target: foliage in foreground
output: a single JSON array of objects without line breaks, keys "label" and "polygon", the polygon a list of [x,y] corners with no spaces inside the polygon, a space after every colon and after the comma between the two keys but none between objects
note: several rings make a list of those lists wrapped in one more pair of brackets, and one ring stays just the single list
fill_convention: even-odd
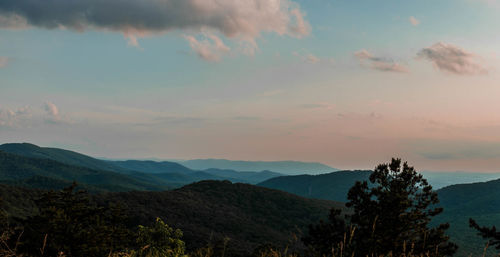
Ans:
[{"label": "foliage in foreground", "polygon": [[401,165],[401,159],[392,159],[391,163],[378,165],[370,176],[369,181],[358,182],[349,190],[347,206],[353,211],[345,215],[345,221],[339,217],[341,210],[332,210],[329,217],[329,223],[322,222],[318,225],[310,227],[309,236],[304,238],[304,242],[319,256],[327,256],[336,255],[331,249],[337,249],[346,255],[366,256],[370,255],[383,256],[391,255],[400,256],[409,254],[414,255],[425,255],[431,253],[438,256],[453,255],[457,249],[456,245],[448,241],[449,237],[444,234],[449,224],[442,224],[436,227],[430,228],[429,224],[432,218],[442,212],[441,208],[432,207],[439,202],[437,195],[424,178],[405,162]]},{"label": "foliage in foreground", "polygon": [[50,191],[43,194],[41,198],[35,201],[38,210],[36,214],[18,222],[18,226],[13,227],[8,224],[6,215],[0,215],[0,219],[3,233],[0,238],[0,256],[107,256],[114,252],[127,253],[139,257],[154,256],[177,257],[184,256],[185,245],[181,238],[183,233],[179,230],[174,230],[158,218],[152,227],[140,226],[134,231],[126,227],[127,217],[123,214],[123,210],[117,206],[110,205],[105,207],[95,205],[90,199],[89,195],[86,191],[76,190],[76,182],[73,185],[60,191]]},{"label": "foliage in foreground", "polygon": [[489,239],[488,240],[487,246],[495,246],[496,250],[500,250],[500,231],[497,231],[496,227],[495,226],[489,227],[485,227],[479,226],[475,220],[471,218],[469,220],[469,226],[474,229],[477,230],[478,234],[479,235],[485,239]]}]

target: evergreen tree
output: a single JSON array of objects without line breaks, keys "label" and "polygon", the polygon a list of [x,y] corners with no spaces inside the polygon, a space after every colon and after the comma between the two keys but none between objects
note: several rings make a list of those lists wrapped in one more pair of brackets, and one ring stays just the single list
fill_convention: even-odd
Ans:
[{"label": "evergreen tree", "polygon": [[348,239],[348,230],[346,223],[341,216],[340,218],[341,210],[332,208],[330,211],[328,222],[321,220],[319,224],[309,225],[309,235],[302,239],[305,245],[309,246],[310,249],[314,255],[319,256],[329,255],[330,254],[336,256],[341,247],[343,249],[349,245],[348,241],[350,237]]},{"label": "evergreen tree", "polygon": [[[353,211],[345,216],[346,220],[354,228],[350,232],[339,222],[331,222],[331,228],[323,225],[321,230],[310,230],[310,237],[314,237],[319,233],[325,234],[330,233],[331,243],[324,240],[321,244],[305,240],[306,244],[317,250],[322,250],[321,255],[331,255],[331,249],[338,245],[331,245],[334,239],[338,240],[341,236],[345,235],[351,243],[343,246],[344,250],[352,250],[351,254],[358,256],[373,255],[377,256],[390,254],[397,256],[410,253],[416,255],[427,254],[440,255],[451,255],[456,252],[457,246],[449,241],[449,237],[444,234],[449,224],[442,224],[436,227],[430,228],[429,224],[432,218],[442,212],[442,208],[436,208],[432,206],[439,202],[437,195],[421,174],[417,173],[413,167],[408,166],[406,162],[401,166],[401,159],[392,159],[391,163],[378,165],[369,177],[369,181],[358,182],[349,190],[347,207]],[[328,229],[337,229],[328,233]]]},{"label": "evergreen tree", "polygon": [[36,201],[39,213],[27,219],[25,223],[22,248],[28,255],[55,256],[62,252],[66,256],[105,256],[114,250],[126,248],[129,244],[130,233],[124,226],[125,217],[119,208],[112,206],[106,208],[97,206],[91,202],[90,197],[86,191],[76,190],[76,182],[73,185],[58,192],[54,191],[49,191]]},{"label": "evergreen tree", "polygon": [[484,239],[488,239],[489,241],[488,245],[491,246],[495,246],[496,250],[500,250],[500,231],[497,231],[495,226],[489,227],[482,227],[477,224],[476,221],[471,218],[469,220],[469,225],[470,227],[475,229],[478,231],[478,235],[482,236]]}]

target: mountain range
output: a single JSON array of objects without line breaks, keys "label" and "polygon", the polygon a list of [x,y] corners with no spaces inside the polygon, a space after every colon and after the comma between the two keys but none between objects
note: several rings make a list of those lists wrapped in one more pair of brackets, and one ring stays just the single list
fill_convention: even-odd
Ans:
[{"label": "mountain range", "polygon": [[[11,213],[28,213],[30,205],[20,199],[22,194],[37,195],[37,190],[58,189],[69,185],[76,180],[80,186],[92,192],[99,201],[116,201],[126,204],[138,225],[161,215],[169,222],[185,230],[187,238],[202,245],[211,234],[220,238],[229,234],[235,247],[246,252],[260,243],[269,240],[282,243],[292,230],[290,224],[301,224],[300,229],[305,229],[306,224],[326,217],[329,206],[341,207],[351,186],[357,181],[367,180],[370,174],[368,170],[330,172],[326,174],[286,176],[274,171],[238,171],[231,169],[211,168],[196,170],[179,163],[160,161],[105,161],[64,149],[46,148],[24,143],[0,145],[0,184],[4,184],[1,190],[2,198],[9,203]],[[485,242],[468,227],[468,217],[476,219],[479,224],[485,226],[500,225],[500,179],[484,182],[448,185],[454,181],[467,182],[494,178],[499,174],[435,173],[424,172],[424,177],[428,178],[431,184],[445,186],[437,190],[444,212],[434,219],[435,224],[449,221],[451,225],[449,230],[452,240],[460,245],[459,256],[481,252]],[[218,221],[212,225],[208,220]]]},{"label": "mountain range", "polygon": [[[35,163],[41,160],[47,162],[41,167],[35,168],[32,164],[30,172],[26,173],[24,177],[17,177],[7,176],[14,171],[6,169],[17,165],[5,163],[3,167],[3,176],[0,172],[0,179],[12,184],[35,186],[44,188],[46,183],[65,185],[75,179],[93,191],[97,191],[106,187],[95,188],[95,183],[105,183],[105,181],[114,181],[105,176],[113,176],[123,178],[115,181],[115,185],[112,191],[147,190],[160,190],[179,187],[184,185],[203,180],[226,180],[245,183],[256,184],[270,178],[284,175],[279,173],[270,171],[248,171],[240,172],[232,170],[211,168],[204,170],[194,170],[177,163],[165,161],[140,161],[136,160],[118,161],[101,160],[72,151],[55,148],[41,147],[29,143],[1,144],[0,149],[4,154],[10,154],[12,158],[3,158],[2,161],[16,161],[20,166],[24,163]],[[71,170],[78,170],[85,168],[87,172],[93,171],[95,179],[84,179]],[[135,181],[140,187],[123,184],[119,181]],[[53,174],[54,170],[58,170],[60,174]]]},{"label": "mountain range", "polygon": [[271,171],[288,175],[311,174],[322,174],[337,171],[339,170],[321,163],[311,162],[287,161],[242,161],[219,159],[195,159],[193,160],[177,161],[181,164],[192,169],[203,170],[212,168],[233,170],[238,171],[256,171],[271,170]]}]

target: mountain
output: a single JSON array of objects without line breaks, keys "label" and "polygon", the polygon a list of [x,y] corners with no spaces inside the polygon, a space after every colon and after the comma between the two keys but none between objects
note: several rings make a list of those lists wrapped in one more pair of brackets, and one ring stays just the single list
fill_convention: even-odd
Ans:
[{"label": "mountain", "polygon": [[44,158],[31,158],[0,151],[0,180],[4,183],[19,185],[38,188],[49,188],[54,187],[58,188],[66,186],[70,184],[74,181],[78,181],[81,185],[93,191],[119,191],[142,190],[163,190],[168,187],[133,178],[126,175],[110,171],[96,170],[83,167],[70,165]]},{"label": "mountain", "polygon": [[[439,206],[444,208],[444,212],[433,219],[433,224],[450,223],[450,228],[448,232],[452,241],[460,246],[457,256],[467,256],[471,254],[482,253],[486,242],[481,237],[477,236],[475,230],[469,228],[468,219],[473,217],[481,226],[500,226],[500,185],[500,179],[490,181],[465,184],[458,184],[444,187],[436,191],[440,201]],[[339,171],[327,174],[315,175],[285,176],[272,178],[257,185],[261,186],[281,190],[305,197],[346,202],[347,193],[356,181],[367,180],[371,171]],[[434,188],[446,184],[446,178],[451,181],[472,181],[496,176],[498,174],[478,174],[458,172],[454,173],[439,173],[423,172],[424,176]]]},{"label": "mountain", "polygon": [[210,168],[212,169],[207,169],[202,172],[204,172],[216,176],[230,178],[229,180],[233,179],[247,182],[251,184],[257,184],[259,183],[275,177],[283,176],[283,174],[275,172],[265,170],[265,171],[256,172],[248,171],[237,171],[225,169],[220,169]]},{"label": "mountain", "polygon": [[[361,181],[368,180],[370,171],[339,171],[331,173],[316,175],[281,176],[270,179],[257,184],[261,186],[276,189],[311,198],[324,199],[338,201],[346,201],[347,193],[356,181]],[[436,190],[443,187],[451,185],[452,183],[456,184],[479,181],[486,181],[490,178],[497,178],[500,174],[494,173],[480,173],[476,174],[471,172],[421,172],[424,176],[433,187]]]},{"label": "mountain", "polygon": [[5,152],[32,158],[37,158],[54,160],[58,162],[75,166],[85,167],[90,169],[99,170],[114,171],[119,172],[123,172],[126,170],[101,160],[85,155],[75,152],[58,148],[40,147],[33,144],[25,143],[10,143],[0,145],[0,150]]},{"label": "mountain", "polygon": [[371,173],[370,171],[338,171],[332,173],[317,175],[307,175],[285,176],[273,178],[257,184],[260,186],[284,191],[305,197],[345,202],[347,199],[347,193],[356,181],[362,181],[367,180]]},{"label": "mountain", "polygon": [[286,161],[272,161],[268,162],[264,161],[237,161],[221,159],[196,159],[194,160],[180,161],[179,163],[191,169],[200,170],[204,170],[212,168],[221,169],[228,169],[238,171],[262,171],[267,170],[288,175],[309,174],[319,174],[332,172],[339,170],[320,163],[310,162]]},{"label": "mountain", "polygon": [[[295,235],[300,238],[301,234],[307,231],[307,226],[327,217],[330,207],[342,208],[342,204],[329,201],[308,199],[279,191],[246,184],[234,183],[226,181],[203,181],[170,191],[156,192],[139,192],[109,193],[94,195],[94,199],[98,204],[120,203],[125,209],[131,219],[130,224],[132,228],[140,224],[150,225],[158,216],[171,226],[183,230],[183,238],[189,251],[211,244],[219,245],[227,237],[227,256],[238,255],[249,256],[257,246],[269,243],[284,248]],[[8,186],[0,185],[0,197],[4,199],[6,208],[9,213],[23,216],[33,212],[34,205],[32,199],[36,199],[41,191],[30,190]],[[293,243],[293,247],[303,247],[300,243]]]},{"label": "mountain", "polygon": [[484,182],[500,178],[500,173],[482,173],[459,171],[450,172],[428,171],[421,172],[433,187],[435,189],[439,189],[451,185],[469,183]]},{"label": "mountain", "polygon": [[[175,162],[161,161],[137,160],[114,161],[98,159],[72,151],[57,148],[41,147],[27,143],[12,143],[0,145],[0,151],[31,158],[47,159],[73,166],[83,167],[94,170],[105,171],[112,171],[128,175],[128,177],[165,188],[165,186],[172,187],[178,187],[195,182],[203,180],[229,180],[233,182],[242,182],[255,184],[263,181],[269,178],[281,175],[277,173],[267,171],[259,172],[240,172],[229,170],[210,169],[206,171],[193,170]],[[58,183],[66,184],[76,179],[76,176],[72,179],[68,177],[68,181],[53,181],[50,183]],[[28,186],[35,186],[30,184],[33,180],[22,182]],[[38,181],[38,186],[44,189],[44,186],[39,184],[42,181]],[[21,181],[15,182],[20,185]]]},{"label": "mountain", "polygon": [[127,160],[125,161],[105,161],[115,167],[116,166],[128,170],[140,171],[144,173],[173,173],[188,174],[196,172],[180,164],[174,162],[162,161],[161,162],[145,160]]},{"label": "mountain", "polygon": [[445,187],[437,191],[439,196],[440,206],[444,208],[444,212],[436,217],[435,223],[449,222],[450,226],[449,233],[454,241],[455,241],[462,247],[459,250],[459,256],[468,256],[472,253],[482,252],[487,241],[476,235],[476,231],[469,227],[468,219],[473,218],[482,226],[500,226],[500,198],[498,192],[500,192],[500,179],[492,180],[493,181],[454,185]]}]

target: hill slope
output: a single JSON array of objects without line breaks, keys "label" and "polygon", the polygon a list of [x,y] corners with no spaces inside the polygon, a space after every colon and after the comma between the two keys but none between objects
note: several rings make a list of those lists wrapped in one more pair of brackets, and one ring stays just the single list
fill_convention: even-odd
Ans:
[{"label": "hill slope", "polygon": [[6,183],[38,188],[50,188],[57,184],[59,188],[73,182],[71,181],[77,181],[83,185],[91,186],[89,189],[96,189],[110,191],[150,190],[164,190],[166,187],[138,179],[114,172],[109,171],[95,170],[83,167],[70,165],[48,159],[30,158],[0,151],[0,180]]},{"label": "hill slope", "polygon": [[121,172],[125,171],[123,169],[111,164],[101,160],[85,155],[75,152],[58,148],[40,147],[33,144],[25,143],[10,143],[0,145],[0,150],[5,152],[27,157],[33,158],[48,159],[71,165],[83,167],[96,170],[103,170]]},{"label": "hill slope", "polygon": [[305,197],[345,202],[347,199],[347,193],[351,187],[355,184],[356,181],[360,181],[367,180],[371,172],[369,171],[338,171],[332,173],[317,175],[308,175],[286,176],[272,178],[257,185],[261,186],[284,191]]},{"label": "hill slope", "polygon": [[449,234],[453,237],[451,238],[461,246],[459,250],[459,256],[467,256],[472,253],[473,255],[481,252],[487,241],[476,235],[476,231],[469,227],[468,219],[473,218],[482,226],[500,226],[500,198],[498,194],[500,191],[500,179],[486,182],[453,185],[437,190],[440,201],[440,206],[444,208],[444,212],[436,218],[435,222],[450,222]]},{"label": "hill slope", "polygon": [[[250,255],[255,247],[267,243],[284,247],[292,237],[292,233],[300,237],[301,231],[306,231],[308,224],[315,223],[327,217],[330,207],[341,207],[341,204],[329,201],[308,199],[283,192],[245,184],[233,184],[227,181],[204,181],[186,186],[176,190],[159,192],[138,192],[110,193],[94,195],[94,199],[100,204],[113,203],[122,203],[132,219],[131,226],[142,224],[147,225],[154,221],[156,217],[160,217],[170,225],[183,230],[184,240],[189,250],[205,246],[209,243],[217,243],[226,237],[230,239],[227,246],[227,254]],[[8,212],[24,216],[33,212],[34,205],[32,200],[40,194],[40,190],[30,190],[8,186],[0,184],[0,197],[4,199]]]},{"label": "hill slope", "polygon": [[238,171],[222,169],[217,169],[213,168],[211,169],[207,169],[202,172],[204,172],[215,176],[224,177],[231,181],[235,181],[246,182],[252,184],[257,184],[259,183],[275,177],[283,176],[284,175],[276,172],[268,171],[252,172]]},{"label": "hill slope", "polygon": [[196,248],[205,246],[211,239],[217,241],[226,237],[230,238],[228,247],[241,254],[251,253],[252,249],[258,245],[271,242],[278,245],[285,245],[291,237],[292,233],[298,233],[307,229],[308,224],[314,223],[327,216],[329,209],[334,206],[341,207],[341,204],[328,201],[307,199],[283,192],[245,184],[233,184],[228,181],[202,181],[172,191],[158,192],[139,192],[115,193],[100,195],[102,201],[120,202],[127,206],[138,224],[151,222],[155,217],[161,217],[173,226],[182,229],[189,247]]},{"label": "hill slope", "polygon": [[139,160],[128,160],[124,161],[105,161],[111,165],[119,167],[123,169],[128,170],[140,171],[144,173],[173,173],[188,174],[196,172],[184,166],[174,162],[163,161],[159,162],[155,161]]},{"label": "hill slope", "polygon": [[89,169],[105,171],[112,171],[126,174],[136,179],[146,182],[158,185],[166,185],[170,187],[176,187],[203,180],[229,180],[233,182],[240,182],[256,184],[272,177],[280,176],[282,174],[267,171],[257,172],[239,172],[232,170],[227,170],[211,169],[203,171],[193,170],[175,162],[161,161],[134,160],[118,161],[105,161],[72,151],[57,148],[41,147],[27,143],[12,143],[0,145],[0,150],[17,155],[32,158],[47,159],[74,166],[84,167]]}]

